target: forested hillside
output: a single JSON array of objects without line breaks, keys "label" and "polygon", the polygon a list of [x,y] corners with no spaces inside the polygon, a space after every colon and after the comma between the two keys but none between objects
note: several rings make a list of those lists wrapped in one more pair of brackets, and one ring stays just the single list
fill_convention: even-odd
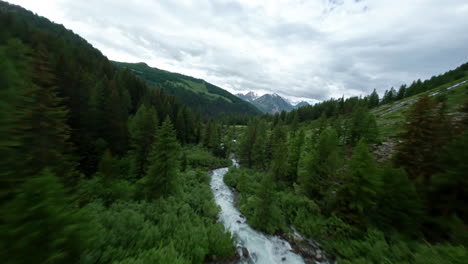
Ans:
[{"label": "forested hillside", "polygon": [[[221,208],[213,195],[223,185],[236,218],[231,221],[259,231],[257,246],[276,241],[265,254],[276,254],[280,246],[289,256],[277,258],[279,263],[291,263],[293,254],[300,262],[315,263],[328,260],[332,263],[414,263],[420,264],[465,263],[468,258],[468,166],[468,64],[426,81],[387,91],[381,100],[376,91],[367,96],[333,99],[287,112],[258,116],[255,108],[217,87],[198,79],[151,68],[144,64],[127,64],[112,62],[85,40],[63,27],[20,7],[0,1],[0,188],[0,260],[9,264],[50,263],[111,263],[128,264],[151,263],[256,263],[260,255],[240,245],[239,237],[229,233],[220,216]],[[211,170],[218,169],[218,183],[210,189]],[[240,167],[232,166],[231,153],[240,163]]]},{"label": "forested hillside", "polygon": [[151,87],[163,90],[169,94],[173,95],[186,105],[195,111],[200,111],[204,116],[213,117],[218,117],[226,115],[241,115],[252,116],[260,114],[260,111],[250,104],[233,95],[227,91],[220,88],[203,80],[180,74],[166,71],[150,67],[144,63],[134,63],[112,62],[117,66],[124,69],[130,69],[136,75],[145,81]]},{"label": "forested hillside", "polygon": [[214,122],[203,124],[201,116],[160,89],[150,88],[130,71],[118,68],[83,39],[63,27],[16,6],[0,1],[0,109],[0,196],[0,257],[4,263],[201,263],[212,258],[231,258],[234,254],[234,245],[230,236],[216,220],[218,209],[214,204],[208,184],[207,170],[214,167],[227,166],[224,149],[220,148],[220,127]]},{"label": "forested hillside", "polygon": [[[327,252],[336,257],[339,263],[434,263],[465,263],[468,256],[468,216],[465,204],[468,198],[468,187],[466,162],[468,145],[468,90],[465,64],[457,69],[456,79],[447,78],[447,82],[397,101],[387,102],[380,100],[376,93],[363,98],[334,99],[286,113],[254,120],[246,127],[236,152],[243,168],[231,170],[225,177],[225,182],[239,191],[238,206],[252,226],[268,233],[290,233],[292,227],[321,243]],[[374,115],[396,105],[401,106],[397,109],[399,121],[388,127],[386,114]],[[388,158],[380,159],[378,154],[388,141],[394,142],[394,148],[384,149]],[[312,259],[319,260],[316,255],[308,255]],[[452,76],[453,70],[445,75]],[[413,102],[404,104],[410,98]]]}]

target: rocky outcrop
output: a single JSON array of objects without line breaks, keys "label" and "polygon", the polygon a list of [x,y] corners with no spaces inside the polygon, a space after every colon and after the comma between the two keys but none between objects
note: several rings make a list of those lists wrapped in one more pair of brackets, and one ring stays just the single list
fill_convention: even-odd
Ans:
[{"label": "rocky outcrop", "polygon": [[294,252],[302,256],[306,264],[327,263],[333,264],[337,263],[336,259],[332,256],[328,255],[324,252],[323,247],[319,243],[312,239],[308,238],[304,236],[299,233],[293,228],[293,233],[283,235],[283,238],[289,242]]}]

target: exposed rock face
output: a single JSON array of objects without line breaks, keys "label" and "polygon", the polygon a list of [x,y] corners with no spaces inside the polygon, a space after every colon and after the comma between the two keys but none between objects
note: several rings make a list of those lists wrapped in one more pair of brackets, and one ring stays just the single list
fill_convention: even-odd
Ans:
[{"label": "exposed rock face", "polygon": [[334,264],[337,263],[334,257],[326,255],[321,245],[312,239],[305,237],[299,233],[293,228],[294,233],[286,235],[285,239],[290,243],[296,253],[300,254],[304,260],[307,264],[326,263]]},{"label": "exposed rock face", "polygon": [[383,163],[389,160],[392,156],[396,149],[397,143],[397,141],[386,141],[379,144],[374,144],[372,145],[373,153],[375,158],[378,163]]}]

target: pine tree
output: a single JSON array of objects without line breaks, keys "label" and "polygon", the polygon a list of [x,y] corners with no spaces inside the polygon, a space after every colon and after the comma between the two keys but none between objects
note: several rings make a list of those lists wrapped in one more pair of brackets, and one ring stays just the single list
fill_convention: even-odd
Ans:
[{"label": "pine tree", "polygon": [[273,129],[271,140],[271,146],[272,154],[269,172],[270,172],[276,181],[287,181],[288,165],[287,167],[288,150],[286,142],[287,141],[285,132],[281,122]]},{"label": "pine tree", "polygon": [[365,140],[361,139],[355,148],[349,167],[349,173],[341,189],[338,193],[338,199],[340,203],[340,207],[339,210],[342,215],[342,217],[355,224],[360,225],[367,224],[374,214],[377,203],[377,199],[381,186],[381,181],[374,161],[367,147]]},{"label": "pine tree", "polygon": [[251,157],[253,166],[259,169],[264,170],[266,169],[268,165],[267,146],[268,135],[267,130],[267,125],[265,121],[262,120],[257,123],[256,128],[255,142],[253,143],[251,151]]},{"label": "pine tree", "polygon": [[455,138],[449,145],[447,151],[441,152],[437,163],[441,171],[431,177],[431,186],[429,192],[429,203],[433,209],[433,215],[449,217],[447,216],[455,215],[462,219],[465,223],[468,223],[468,210],[465,204],[468,198],[468,179],[467,175],[468,169],[468,163],[466,162],[468,159],[468,131],[466,131]]},{"label": "pine tree", "polygon": [[179,164],[178,162],[180,154],[180,148],[176,138],[176,133],[171,122],[169,117],[166,117],[166,119],[156,133],[156,137],[154,141],[149,159],[149,164],[146,176],[146,196],[149,198],[156,198],[168,195],[174,192],[176,188],[176,184],[179,168]]},{"label": "pine tree", "polygon": [[369,97],[369,99],[368,104],[369,108],[373,108],[378,106],[379,104],[379,96],[376,91],[376,89],[375,88]]},{"label": "pine tree", "polygon": [[142,104],[138,109],[134,117],[131,118],[129,122],[129,128],[131,151],[132,156],[133,160],[134,175],[138,178],[142,177],[145,173],[148,165],[148,157],[151,151],[151,147],[154,141],[155,132],[157,127],[158,123],[156,112],[153,107],[148,107]]},{"label": "pine tree", "polygon": [[353,111],[350,123],[348,142],[352,144],[357,143],[360,138],[365,138],[367,142],[372,143],[377,141],[378,134],[377,125],[375,117],[370,113],[368,109],[362,106],[359,106]]},{"label": "pine tree", "polygon": [[87,247],[90,236],[84,223],[87,223],[71,205],[72,203],[68,198],[64,187],[50,170],[46,169],[38,175],[40,176],[32,177],[20,185],[17,196],[2,207],[0,225],[0,254],[4,263],[18,264],[39,263],[75,263]]},{"label": "pine tree", "polygon": [[406,97],[406,85],[402,85],[402,87],[401,85],[397,93],[395,98],[396,100],[400,100]]},{"label": "pine tree", "polygon": [[400,136],[401,142],[397,147],[397,152],[395,158],[396,164],[405,168],[411,178],[428,181],[431,174],[436,171],[435,163],[436,155],[440,149],[438,138],[436,111],[436,106],[427,95],[423,95],[419,99],[412,107],[406,116],[406,123],[403,127],[404,132]]},{"label": "pine tree", "polygon": [[305,134],[303,129],[300,129],[298,133],[294,130],[291,132],[288,149],[288,153],[287,164],[288,168],[287,177],[287,181],[291,184],[297,181],[299,162],[301,155],[304,143]]},{"label": "pine tree", "polygon": [[15,150],[20,144],[20,135],[17,122],[21,114],[20,104],[24,101],[23,94],[28,84],[23,77],[27,75],[27,68],[29,59],[26,55],[27,51],[26,47],[18,41],[9,41],[6,46],[0,46],[0,56],[3,60],[0,60],[0,157],[0,195],[0,205],[11,194],[15,186],[18,182],[18,177],[16,169],[21,166],[20,161]]},{"label": "pine tree", "polygon": [[253,146],[256,140],[256,136],[257,128],[255,121],[251,121],[248,125],[243,137],[241,140],[239,150],[240,162],[244,165],[248,167],[252,167],[254,163],[253,160]]},{"label": "pine tree", "polygon": [[115,179],[119,177],[119,169],[117,165],[117,160],[114,158],[109,150],[106,150],[103,155],[98,165],[98,172],[102,175],[103,179],[107,181]]},{"label": "pine tree", "polygon": [[180,109],[177,114],[175,125],[175,128],[177,132],[177,138],[178,138],[180,142],[185,143],[187,142],[186,131],[186,125],[185,114],[184,109]]},{"label": "pine tree", "polygon": [[62,100],[57,94],[57,87],[55,84],[55,77],[49,66],[47,53],[44,48],[39,47],[33,62],[32,83],[25,94],[26,101],[22,105],[23,112],[18,122],[19,130],[21,137],[20,145],[18,148],[23,164],[18,170],[18,174],[22,177],[34,175],[42,171],[45,167],[49,167],[53,173],[60,175],[67,184],[73,184],[76,180],[73,173],[75,165],[68,156],[72,148],[69,141],[70,133],[70,129],[66,123],[68,110],[62,106]]},{"label": "pine tree", "polygon": [[304,156],[299,178],[302,188],[309,197],[313,199],[322,199],[325,195],[327,191],[332,185],[333,180],[338,176],[338,170],[342,164],[342,160],[337,136],[335,131],[331,129],[328,129],[322,133],[318,139],[316,144],[313,143],[305,157]]},{"label": "pine tree", "polygon": [[263,175],[259,188],[257,192],[257,200],[255,200],[255,213],[252,219],[252,226],[268,233],[273,233],[281,227],[283,221],[283,217],[279,208],[276,203],[275,194],[276,185],[274,176],[270,172]]},{"label": "pine tree", "polygon": [[423,215],[423,209],[422,204],[414,185],[409,179],[403,169],[395,169],[387,165],[382,172],[382,185],[381,192],[378,197],[377,212],[377,216],[376,223],[390,233],[396,231],[407,234],[417,235],[420,229],[420,226]]}]

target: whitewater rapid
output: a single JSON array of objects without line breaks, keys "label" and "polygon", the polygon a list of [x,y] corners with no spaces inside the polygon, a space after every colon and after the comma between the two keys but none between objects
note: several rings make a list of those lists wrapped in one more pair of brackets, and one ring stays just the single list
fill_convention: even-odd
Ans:
[{"label": "whitewater rapid", "polygon": [[[304,263],[304,261],[300,255],[293,253],[290,244],[286,241],[276,236],[267,235],[263,233],[254,230],[247,224],[244,216],[239,212],[235,206],[234,194],[228,186],[223,181],[224,175],[228,172],[229,168],[220,168],[212,171],[212,175],[210,184],[216,203],[221,207],[221,211],[219,215],[219,220],[236,239],[238,251],[242,257],[239,263],[255,263],[262,264],[285,263],[291,264]],[[242,248],[247,248],[249,256],[242,256],[243,252]],[[238,166],[235,160],[233,160],[234,166]]]}]

